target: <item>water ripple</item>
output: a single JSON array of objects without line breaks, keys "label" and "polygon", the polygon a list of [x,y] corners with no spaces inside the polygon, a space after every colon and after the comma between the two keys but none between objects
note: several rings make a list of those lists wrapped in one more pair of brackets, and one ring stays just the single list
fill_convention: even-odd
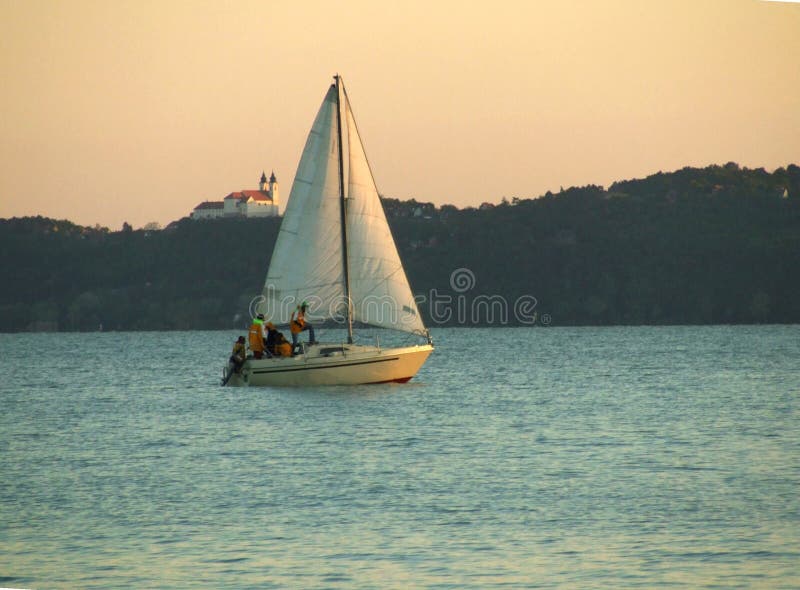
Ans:
[{"label": "water ripple", "polygon": [[[17,377],[28,351],[40,348],[42,335],[0,335],[0,584],[13,587],[70,588],[208,587],[501,588],[797,587],[800,579],[800,446],[797,360],[800,356],[800,328],[791,326],[705,328],[439,330],[437,351],[410,385],[313,390],[219,389],[218,368],[235,333],[62,334],[52,340],[51,373]],[[508,357],[508,342],[515,343],[513,364]]]}]

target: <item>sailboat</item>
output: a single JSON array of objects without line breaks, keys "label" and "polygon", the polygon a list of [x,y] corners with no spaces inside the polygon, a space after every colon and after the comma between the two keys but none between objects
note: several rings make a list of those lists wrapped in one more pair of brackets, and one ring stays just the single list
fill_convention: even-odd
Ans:
[{"label": "sailboat", "polygon": [[[314,121],[301,157],[268,269],[264,288],[254,312],[264,314],[266,320],[280,327],[287,325],[300,303],[307,303],[314,324],[336,324],[346,327],[347,335],[339,342],[308,345],[304,342],[292,357],[248,358],[238,372],[223,376],[228,386],[304,386],[407,382],[416,374],[433,350],[433,343],[421,317],[392,236],[342,79],[338,74],[328,90]],[[377,339],[374,343],[358,343],[354,337],[354,326],[384,328],[405,333],[417,341],[397,347],[384,348]]]}]

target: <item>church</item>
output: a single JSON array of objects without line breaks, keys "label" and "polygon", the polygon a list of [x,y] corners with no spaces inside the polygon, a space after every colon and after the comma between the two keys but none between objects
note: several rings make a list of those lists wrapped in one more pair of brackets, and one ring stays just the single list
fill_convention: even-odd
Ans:
[{"label": "church", "polygon": [[189,216],[194,220],[239,217],[253,218],[258,217],[273,217],[278,216],[279,202],[279,192],[278,183],[273,171],[268,180],[266,174],[262,172],[258,190],[244,190],[230,193],[221,201],[206,201],[197,205]]}]

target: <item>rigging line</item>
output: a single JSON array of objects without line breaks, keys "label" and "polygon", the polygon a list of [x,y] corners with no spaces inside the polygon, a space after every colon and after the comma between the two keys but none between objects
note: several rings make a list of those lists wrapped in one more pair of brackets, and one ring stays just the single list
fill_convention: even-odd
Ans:
[{"label": "rigging line", "polygon": [[345,101],[350,117],[353,123],[366,164],[374,187],[380,198],[380,192],[377,187],[371,165],[365,149],[361,133],[360,132],[352,108],[346,89],[342,86],[343,94],[344,92]]}]

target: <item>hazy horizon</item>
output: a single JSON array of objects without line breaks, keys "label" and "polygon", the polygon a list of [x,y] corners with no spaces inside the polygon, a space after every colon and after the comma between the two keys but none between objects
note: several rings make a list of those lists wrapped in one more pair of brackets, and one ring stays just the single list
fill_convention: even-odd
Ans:
[{"label": "hazy horizon", "polygon": [[226,4],[210,1],[0,1],[0,67],[3,121],[0,145],[0,217],[41,215],[118,229],[125,220],[137,228],[152,220],[164,224],[187,215],[202,200],[218,200],[231,191],[256,188],[261,172],[276,172],[284,205],[308,131],[333,73],[344,77],[380,192],[387,196],[467,207],[511,197],[529,198],[574,185],[601,184],[682,168],[730,162],[770,170],[800,161],[800,4],[749,0],[708,0],[645,4],[633,1],[584,2],[501,2],[488,5],[347,2],[339,7],[315,1],[292,5],[247,1]]}]

